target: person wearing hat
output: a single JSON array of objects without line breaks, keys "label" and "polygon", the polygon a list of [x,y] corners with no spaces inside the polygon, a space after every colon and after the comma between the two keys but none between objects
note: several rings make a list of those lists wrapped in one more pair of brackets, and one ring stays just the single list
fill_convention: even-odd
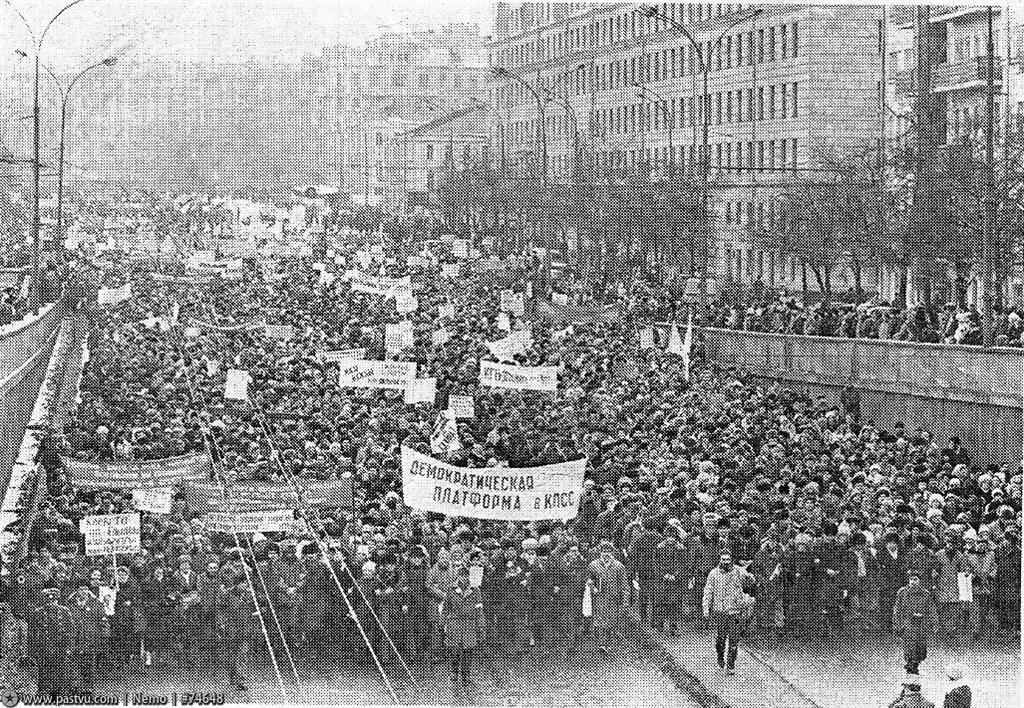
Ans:
[{"label": "person wearing hat", "polygon": [[83,577],[79,580],[77,589],[68,597],[68,607],[77,628],[77,632],[75,649],[80,671],[75,677],[81,681],[78,685],[82,691],[88,692],[92,690],[94,676],[99,664],[100,656],[108,649],[109,623],[102,603],[90,588],[90,578]]},{"label": "person wearing hat", "polygon": [[453,681],[457,694],[466,689],[470,683],[470,679],[473,651],[485,638],[485,626],[483,598],[478,588],[471,587],[469,567],[460,566],[456,573],[456,582],[447,591],[442,610],[442,618],[445,635],[445,643],[450,653],[452,663]]},{"label": "person wearing hat", "polygon": [[30,613],[28,619],[28,655],[38,667],[37,693],[55,700],[59,697],[70,696],[78,681],[76,674],[80,677],[75,657],[76,624],[71,609],[59,603],[61,590],[49,583],[41,591],[42,604]]},{"label": "person wearing hat", "polygon": [[253,600],[248,579],[244,576],[236,578],[223,593],[217,608],[218,642],[218,666],[227,665],[227,682],[240,692],[246,691],[245,678],[241,668],[248,643],[255,638],[251,630],[251,620],[258,610]]},{"label": "person wearing hat", "polygon": [[597,635],[598,649],[603,653],[608,653],[612,645],[612,637],[618,630],[618,626],[628,609],[629,588],[626,568],[614,557],[615,547],[610,541],[602,541],[599,547],[599,557],[589,564],[587,572],[587,585],[590,589],[592,600],[592,624]]},{"label": "person wearing hat", "polygon": [[961,596],[961,576],[971,577],[971,568],[968,556],[964,549],[964,541],[961,531],[954,524],[947,529],[945,545],[936,555],[938,570],[935,595],[944,636],[948,640],[957,643],[962,643],[967,634],[968,628],[972,626],[971,615],[972,599]]},{"label": "person wearing hat", "polygon": [[950,682],[947,687],[944,697],[942,708],[971,708],[972,704],[972,693],[971,689],[964,680],[963,675],[963,666],[957,663],[951,663],[946,668],[946,674]]},{"label": "person wearing hat", "polygon": [[406,555],[406,560],[401,572],[401,583],[402,611],[406,629],[404,635],[406,639],[406,654],[415,662],[421,660],[429,654],[431,637],[430,628],[430,594],[427,588],[427,550],[420,544],[412,547]]},{"label": "person wearing hat", "polygon": [[682,607],[687,578],[687,555],[681,541],[680,530],[670,526],[665,538],[655,549],[653,564],[657,571],[658,580],[655,601],[657,605],[657,616],[661,622],[661,629],[665,635],[679,636]]},{"label": "person wearing hat", "polygon": [[931,701],[925,699],[921,692],[921,684],[919,676],[914,674],[906,676],[902,682],[900,695],[889,704],[889,708],[935,708],[935,704]]},{"label": "person wearing hat", "polygon": [[799,638],[812,632],[816,622],[815,611],[818,607],[817,584],[820,561],[819,553],[812,546],[812,537],[803,531],[795,536],[792,544],[784,553],[782,563],[783,590],[785,602],[786,631]]},{"label": "person wearing hat", "polygon": [[938,614],[936,605],[930,590],[922,585],[920,569],[912,568],[907,572],[908,583],[897,591],[892,617],[893,632],[902,639],[904,652],[905,668],[908,674],[918,674],[919,665],[927,656],[927,645],[929,636],[935,629],[938,623]]}]

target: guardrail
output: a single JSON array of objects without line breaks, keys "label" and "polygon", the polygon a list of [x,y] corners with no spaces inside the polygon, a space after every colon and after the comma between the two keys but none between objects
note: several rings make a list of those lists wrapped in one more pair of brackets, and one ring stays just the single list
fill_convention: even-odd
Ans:
[{"label": "guardrail", "polygon": [[[1022,455],[1022,407],[1024,403],[1024,349],[917,343],[892,340],[852,339],[705,328],[701,332],[706,357],[716,364],[735,367],[755,376],[782,382],[798,388],[836,397],[847,385],[860,393],[863,416],[889,425],[899,420],[910,426],[920,426],[941,436],[958,435],[980,456],[1020,464]],[[662,343],[667,340],[668,323],[655,323]]]}]

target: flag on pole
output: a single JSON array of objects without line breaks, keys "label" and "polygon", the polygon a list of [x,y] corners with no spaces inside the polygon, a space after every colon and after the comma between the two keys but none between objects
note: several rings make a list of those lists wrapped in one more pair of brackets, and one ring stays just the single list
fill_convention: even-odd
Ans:
[{"label": "flag on pole", "polygon": [[666,351],[673,354],[682,355],[683,353],[683,345],[681,336],[677,324],[673,322],[669,335]]},{"label": "flag on pole", "polygon": [[683,367],[684,379],[690,381],[690,370],[691,354],[693,342],[693,320],[691,312],[688,322],[688,324],[682,346]]}]

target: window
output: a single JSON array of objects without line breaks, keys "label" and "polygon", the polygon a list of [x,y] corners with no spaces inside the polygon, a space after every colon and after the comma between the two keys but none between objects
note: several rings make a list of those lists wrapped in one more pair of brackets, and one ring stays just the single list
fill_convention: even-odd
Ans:
[{"label": "window", "polygon": [[792,85],[792,117],[797,119],[798,115],[797,84],[795,81]]},{"label": "window", "polygon": [[434,157],[434,147],[431,143],[426,146],[426,161],[432,161]]},{"label": "window", "polygon": [[776,87],[773,85],[768,87],[769,89],[768,108],[769,106],[769,119],[774,120],[776,116]]},{"label": "window", "polygon": [[731,68],[733,64],[733,39],[731,36],[726,38],[726,68]]},{"label": "window", "polygon": [[795,58],[798,53],[798,35],[797,33],[798,23],[794,21],[791,25],[791,56]]},{"label": "window", "polygon": [[779,29],[780,38],[780,53],[782,59],[788,58],[788,38],[787,25],[783,24]]},{"label": "window", "polygon": [[788,117],[788,84],[780,84],[781,117],[784,119]]},{"label": "window", "polygon": [[765,164],[765,146],[764,141],[758,141],[757,146],[758,146],[757,163],[757,169],[763,171]]},{"label": "window", "polygon": [[716,124],[721,126],[722,122],[723,115],[722,96],[722,92],[717,92],[715,96],[716,104]]},{"label": "window", "polygon": [[757,63],[764,63],[765,59],[765,34],[764,30],[758,30],[758,36]]},{"label": "window", "polygon": [[726,95],[727,96],[726,107],[726,123],[733,123],[733,92],[729,91]]},{"label": "window", "polygon": [[782,166],[785,167],[787,163],[787,145],[788,141],[785,139],[780,140],[780,161]]},{"label": "window", "polygon": [[775,61],[776,57],[775,27],[771,27],[773,28],[769,28],[768,35],[768,53],[769,61]]},{"label": "window", "polygon": [[797,138],[791,138],[791,164],[793,172],[796,173],[797,167]]},{"label": "window", "polygon": [[765,120],[765,103],[764,88],[759,86],[757,96],[758,105],[757,114],[758,120]]},{"label": "window", "polygon": [[750,31],[747,35],[747,61],[748,65],[753,66],[755,62],[754,37],[754,32]]}]

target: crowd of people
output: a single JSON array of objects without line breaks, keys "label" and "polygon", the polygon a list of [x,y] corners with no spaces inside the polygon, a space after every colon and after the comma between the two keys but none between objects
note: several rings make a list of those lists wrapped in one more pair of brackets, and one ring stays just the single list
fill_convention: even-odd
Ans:
[{"label": "crowd of people", "polygon": [[[975,306],[959,306],[948,302],[938,309],[916,304],[901,310],[883,302],[866,302],[861,304],[801,305],[793,298],[757,305],[730,305],[722,303],[712,307],[708,319],[711,326],[749,331],[798,334],[831,337],[858,338],[969,345],[982,345],[982,315]],[[1024,347],[1024,311],[1014,307],[996,307],[993,311],[993,342],[997,347]]]},{"label": "crowd of people", "polygon": [[[908,671],[916,672],[932,630],[959,649],[995,631],[1020,634],[1021,469],[971,458],[956,438],[941,442],[921,428],[881,426],[818,398],[745,380],[744,375],[636,343],[656,296],[642,287],[620,289],[621,321],[573,323],[509,316],[511,329],[530,328],[530,343],[514,363],[558,367],[558,391],[545,393],[481,387],[478,361],[495,359],[487,345],[509,334],[500,325],[500,289],[524,292],[536,276],[537,262],[526,255],[487,272],[453,253],[451,243],[347,232],[311,238],[300,253],[267,259],[245,258],[240,277],[190,278],[184,263],[107,254],[98,261],[106,288],[132,283],[132,299],[115,306],[86,305],[88,354],[77,409],[66,427],[45,437],[42,455],[49,495],[28,534],[30,552],[5,580],[1,605],[6,685],[26,684],[24,655],[37,666],[41,693],[89,692],[97,677],[130,668],[186,667],[245,690],[245,658],[380,662],[386,672],[415,661],[450,662],[456,687],[471,686],[473,667],[487,652],[614,650],[631,609],[655,631],[670,635],[709,623],[718,630],[715,651],[721,669],[733,673],[741,635],[755,633],[810,638],[878,633],[903,636]],[[274,483],[353,479],[352,507],[295,510],[307,530],[234,535],[210,530],[182,492],[175,495],[170,514],[142,513],[140,554],[87,557],[78,523],[84,516],[132,511],[132,489],[77,489],[60,459],[157,460],[189,453],[209,454],[216,481]],[[587,459],[578,516],[569,521],[512,522],[448,517],[404,505],[400,462],[402,446],[466,467],[524,467]],[[437,380],[436,404],[406,404],[401,392],[339,386],[338,367],[319,352],[365,347],[367,359],[401,358]],[[412,279],[417,309],[399,316],[394,298],[358,291],[342,274],[350,269]],[[473,396],[476,415],[458,423],[459,448],[433,454],[430,437],[439,410],[452,395]],[[385,326],[412,320],[415,343],[400,352],[385,352]],[[248,403],[223,397],[229,367],[250,373]],[[791,308],[739,318],[740,327],[774,329]],[[238,325],[257,321],[294,326],[287,342]]]}]

